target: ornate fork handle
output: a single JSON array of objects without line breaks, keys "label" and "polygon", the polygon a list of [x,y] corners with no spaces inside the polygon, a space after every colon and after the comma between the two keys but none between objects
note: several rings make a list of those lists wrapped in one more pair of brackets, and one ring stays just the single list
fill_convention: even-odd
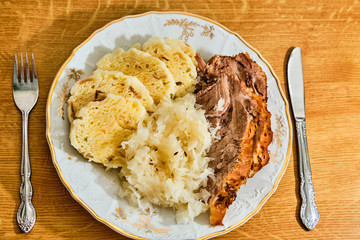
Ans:
[{"label": "ornate fork handle", "polygon": [[31,230],[35,223],[36,219],[36,214],[35,210],[31,201],[33,193],[32,186],[30,181],[31,171],[29,155],[28,146],[28,120],[29,112],[22,111],[22,154],[21,169],[21,173],[22,183],[20,187],[20,193],[21,203],[18,210],[17,215],[17,221],[19,226],[23,232],[27,233]]},{"label": "ornate fork handle", "polygon": [[310,163],[308,151],[306,132],[306,126],[305,119],[296,119],[296,125],[299,153],[300,176],[301,180],[300,187],[300,192],[302,200],[302,203],[300,211],[300,216],[303,223],[306,227],[310,230],[314,229],[318,222],[320,217],[317,207],[315,203],[315,195],[312,180]]}]

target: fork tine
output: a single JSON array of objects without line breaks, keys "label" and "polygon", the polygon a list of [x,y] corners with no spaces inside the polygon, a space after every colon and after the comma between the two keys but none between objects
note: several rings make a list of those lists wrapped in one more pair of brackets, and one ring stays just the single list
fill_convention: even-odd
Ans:
[{"label": "fork tine", "polygon": [[38,85],[38,81],[36,67],[33,53],[31,51],[32,65],[32,72],[33,84],[34,82],[37,86]]},{"label": "fork tine", "polygon": [[20,62],[21,60],[20,65],[20,74],[21,78],[20,79],[21,83],[25,83],[24,74],[23,64],[23,60],[22,53],[20,55]]},{"label": "fork tine", "polygon": [[30,83],[31,79],[30,78],[29,66],[28,59],[27,51],[25,55],[26,63],[26,82]]},{"label": "fork tine", "polygon": [[15,52],[14,67],[13,80],[13,84],[18,84],[19,81],[18,76],[18,68],[17,59],[17,55]]}]

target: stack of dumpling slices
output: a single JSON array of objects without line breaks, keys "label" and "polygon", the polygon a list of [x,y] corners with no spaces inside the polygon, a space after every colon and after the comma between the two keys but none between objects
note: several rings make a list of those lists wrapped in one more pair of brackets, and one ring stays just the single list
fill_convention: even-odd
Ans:
[{"label": "stack of dumpling slices", "polygon": [[121,143],[129,139],[132,133],[136,131],[138,125],[144,118],[162,99],[167,98],[181,97],[194,90],[197,80],[195,50],[187,44],[175,39],[154,37],[149,39],[142,45],[136,44],[128,50],[116,49],[110,54],[104,56],[97,64],[97,68],[90,77],[78,81],[72,86],[68,103],[68,115],[71,125],[69,137],[74,148],[90,161],[100,163],[109,168],[123,167],[125,163],[124,149],[121,147]]}]

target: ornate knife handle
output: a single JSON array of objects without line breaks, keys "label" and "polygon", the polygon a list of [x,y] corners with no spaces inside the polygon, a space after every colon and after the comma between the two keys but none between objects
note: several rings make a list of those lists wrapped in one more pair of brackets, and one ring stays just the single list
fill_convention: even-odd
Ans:
[{"label": "ornate knife handle", "polygon": [[310,230],[314,229],[318,222],[320,217],[317,207],[315,203],[315,195],[312,180],[310,163],[308,151],[306,132],[306,126],[305,119],[296,119],[296,125],[299,153],[300,176],[301,180],[300,187],[300,192],[302,200],[302,204],[300,210],[300,216],[303,223],[306,227]]},{"label": "ornate knife handle", "polygon": [[17,221],[20,228],[23,232],[27,233],[31,230],[35,223],[36,219],[36,214],[35,210],[31,201],[33,193],[32,186],[30,181],[31,171],[29,155],[28,146],[28,112],[22,112],[22,152],[21,169],[21,173],[22,183],[20,187],[20,193],[21,203],[18,210],[17,215]]}]

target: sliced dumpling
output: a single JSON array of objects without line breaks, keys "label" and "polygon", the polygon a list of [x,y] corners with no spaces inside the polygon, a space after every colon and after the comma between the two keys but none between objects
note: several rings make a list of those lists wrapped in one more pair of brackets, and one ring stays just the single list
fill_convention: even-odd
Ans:
[{"label": "sliced dumpling", "polygon": [[153,100],[147,89],[136,77],[125,75],[123,73],[115,71],[96,70],[91,77],[86,78],[76,82],[71,89],[71,95],[68,101],[68,115],[71,122],[75,117],[76,113],[89,102],[103,100],[110,93],[123,96],[124,97],[135,98],[139,100],[147,110],[151,108]]},{"label": "sliced dumpling", "polygon": [[170,96],[175,93],[175,82],[169,70],[164,63],[157,58],[152,56],[148,53],[139,50],[135,48],[130,48],[127,52],[121,49],[117,49],[112,53],[104,56],[97,64],[98,69],[115,71],[119,71],[127,75],[134,76],[138,78],[145,86],[148,90],[155,103],[158,103],[162,98]]},{"label": "sliced dumpling", "polygon": [[195,66],[197,66],[197,62],[195,58],[196,54],[196,50],[191,46],[185,42],[181,41],[180,40],[169,37],[165,38],[165,43],[171,46],[177,46],[186,54],[190,57]]},{"label": "sliced dumpling", "polygon": [[178,46],[171,46],[165,43],[163,38],[156,37],[152,37],[144,43],[142,47],[143,51],[150,53],[153,56],[158,58],[165,63],[167,67],[170,71],[174,78],[176,85],[176,92],[175,96],[179,97],[183,96],[187,93],[195,91],[196,79],[196,68],[189,56],[184,53]]},{"label": "sliced dumpling", "polygon": [[124,153],[121,144],[123,141],[128,140],[131,134],[135,132],[140,121],[142,121],[146,113],[145,109],[139,100],[132,98],[127,98],[109,93],[104,101],[90,102],[76,113],[76,118],[71,125],[70,136],[71,143],[77,151],[81,153],[86,158],[97,163],[101,163],[107,167],[114,168],[124,166]]}]

